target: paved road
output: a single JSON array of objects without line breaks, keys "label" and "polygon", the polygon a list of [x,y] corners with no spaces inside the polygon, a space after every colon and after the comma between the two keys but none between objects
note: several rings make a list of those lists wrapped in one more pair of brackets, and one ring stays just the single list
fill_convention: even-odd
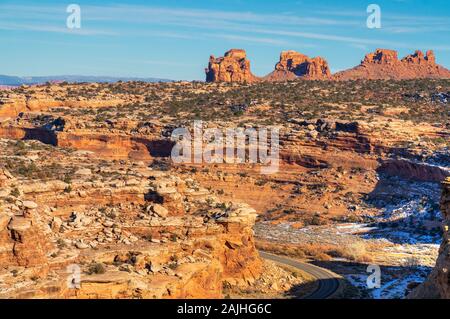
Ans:
[{"label": "paved road", "polygon": [[307,263],[303,263],[289,258],[271,254],[265,252],[259,251],[260,256],[265,259],[270,260],[282,264],[288,265],[296,268],[309,274],[318,280],[319,282],[318,288],[313,292],[302,298],[305,299],[327,299],[336,292],[340,285],[339,279],[340,277],[330,271],[320,267]]}]

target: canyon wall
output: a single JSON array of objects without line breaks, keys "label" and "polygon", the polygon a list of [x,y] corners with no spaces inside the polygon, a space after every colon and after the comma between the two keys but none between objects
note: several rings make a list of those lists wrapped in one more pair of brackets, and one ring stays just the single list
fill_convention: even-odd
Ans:
[{"label": "canyon wall", "polygon": [[21,96],[14,96],[13,98],[5,99],[0,101],[0,118],[15,117],[21,113],[26,112],[39,112],[48,110],[52,108],[60,107],[75,108],[83,108],[87,107],[91,108],[108,107],[118,105],[125,102],[124,100],[115,98],[111,99],[91,99],[87,100],[73,99],[68,99],[60,100],[43,96],[29,96],[25,97]]},{"label": "canyon wall", "polygon": [[124,134],[97,133],[89,131],[61,132],[54,131],[43,128],[25,128],[8,126],[4,127],[0,127],[0,137],[17,140],[37,140],[43,143],[55,146],[94,152],[100,156],[110,158],[121,159],[128,158],[136,160],[149,160],[158,157],[169,157],[173,146],[173,142],[167,139],[154,139],[145,137],[131,136]]},{"label": "canyon wall", "polygon": [[446,177],[450,176],[450,172],[438,166],[424,164],[418,162],[414,162],[402,159],[389,159],[382,161],[378,171],[384,173],[393,176],[399,176],[403,178],[414,180],[429,182],[439,182],[444,181]]},{"label": "canyon wall", "polygon": [[450,225],[450,178],[447,178],[442,184],[442,194],[440,206],[443,218],[443,239],[439,251],[439,255],[434,269],[426,281],[412,292],[408,297],[412,299],[435,298],[450,299],[450,233],[449,229]]},{"label": "canyon wall", "polygon": [[441,298],[450,299],[450,234],[449,230],[450,224],[450,177],[443,184],[443,190],[441,202],[441,209],[443,216],[444,220],[443,229],[443,240],[439,251],[440,253],[436,265],[434,272],[436,273],[436,283],[440,293]]},{"label": "canyon wall", "polygon": [[[0,170],[0,183],[6,194],[0,194],[0,271],[5,270],[7,274],[17,267],[23,267],[24,271],[19,277],[6,275],[0,283],[0,298],[222,298],[223,284],[247,286],[258,278],[262,270],[262,264],[255,246],[252,228],[256,219],[256,211],[247,205],[216,203],[214,197],[205,189],[199,187],[193,180],[185,181],[171,173],[149,170],[145,167],[128,166],[128,171],[133,170],[142,177],[138,179],[123,175],[126,181],[114,180],[106,183],[99,180],[100,176],[82,169],[74,175],[70,188],[63,181],[22,182],[16,179],[8,171]],[[80,288],[70,289],[67,284],[67,264],[77,264],[82,268]],[[21,197],[14,203],[8,203],[4,198],[16,186]],[[92,272],[88,269],[93,260],[104,265],[105,270]],[[210,205],[206,212],[205,205]]]}]

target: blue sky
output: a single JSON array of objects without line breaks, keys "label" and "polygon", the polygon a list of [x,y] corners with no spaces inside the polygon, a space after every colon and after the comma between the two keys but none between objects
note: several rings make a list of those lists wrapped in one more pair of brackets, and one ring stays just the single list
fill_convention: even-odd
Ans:
[{"label": "blue sky", "polygon": [[[85,1],[41,1],[0,0],[0,74],[17,75],[59,75],[63,74],[158,77],[180,80],[202,80],[210,53],[219,56],[232,47],[246,49],[255,74],[264,75],[272,71],[281,51],[291,49],[313,56],[320,55],[327,59],[334,72],[357,65],[365,54],[377,48],[397,49],[401,57],[417,49],[425,50],[434,49],[438,62],[450,68],[450,0],[371,0],[367,1],[357,0],[334,1],[326,0],[289,0],[285,1],[243,0],[215,0]],[[368,29],[366,25],[366,7],[373,2],[381,6],[382,13],[382,29]],[[66,7],[72,3],[80,4],[82,28],[76,31],[66,28]]]}]

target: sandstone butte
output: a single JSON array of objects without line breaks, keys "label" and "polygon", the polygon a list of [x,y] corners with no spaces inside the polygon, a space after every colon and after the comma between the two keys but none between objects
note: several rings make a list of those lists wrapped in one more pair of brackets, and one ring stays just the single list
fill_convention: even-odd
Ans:
[{"label": "sandstone butte", "polygon": [[237,49],[231,49],[225,53],[224,57],[215,58],[214,56],[210,56],[209,64],[206,70],[206,81],[209,82],[249,82],[247,83],[258,81],[259,79],[251,73],[250,66],[250,61],[246,58],[246,54],[245,50]]},{"label": "sandstone butte", "polygon": [[260,81],[286,81],[298,79],[321,80],[392,79],[397,80],[423,78],[450,78],[450,70],[436,63],[434,52],[430,50],[424,54],[419,50],[399,60],[397,51],[378,48],[375,52],[367,54],[358,66],[332,75],[328,63],[324,58],[318,57],[311,58],[303,54],[291,50],[282,52],[273,72],[263,77],[258,77],[252,74],[249,61],[244,50],[240,49],[233,49],[226,52],[224,57],[216,58],[211,55],[206,74],[206,82],[231,82],[250,83]]},{"label": "sandstone butte", "polygon": [[281,52],[279,62],[275,65],[275,70],[264,78],[266,81],[280,81],[293,80],[299,77],[310,79],[330,79],[331,75],[330,69],[326,60],[320,57],[309,58],[309,57],[303,54],[291,50]]}]

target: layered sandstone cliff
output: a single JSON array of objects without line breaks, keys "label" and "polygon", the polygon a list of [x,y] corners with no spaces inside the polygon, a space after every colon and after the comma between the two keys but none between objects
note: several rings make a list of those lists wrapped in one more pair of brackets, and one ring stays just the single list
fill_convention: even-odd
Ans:
[{"label": "layered sandstone cliff", "polygon": [[308,79],[329,79],[331,76],[331,72],[329,67],[327,61],[320,57],[311,58],[301,53],[292,50],[288,51],[283,51],[280,55],[280,61],[275,65],[275,70],[264,78],[266,81],[279,81],[294,80],[300,77]]},{"label": "layered sandstone cliff", "polygon": [[247,59],[245,50],[239,49],[231,49],[225,53],[224,57],[215,58],[214,55],[210,57],[208,68],[205,69],[207,82],[248,82],[246,83],[254,82],[258,80],[251,72],[250,65],[250,61]]},{"label": "layered sandstone cliff", "polygon": [[[248,285],[259,277],[262,265],[255,247],[252,227],[256,218],[256,211],[245,204],[219,202],[208,190],[200,187],[193,179],[184,180],[172,174],[147,168],[134,162],[119,164],[114,162],[98,161],[92,155],[79,153],[73,156],[63,151],[66,162],[78,167],[71,175],[71,180],[41,180],[19,179],[3,167],[0,170],[0,298],[221,298],[224,283],[235,286]],[[80,281],[76,289],[68,285],[68,264],[80,268]],[[48,158],[42,161],[35,159],[36,168],[46,164],[50,155],[47,150],[40,150],[38,158]],[[61,155],[56,150],[50,158],[61,162]],[[84,163],[95,163],[96,170],[88,168]],[[7,153],[6,142],[2,141],[2,150]]]},{"label": "layered sandstone cliff", "polygon": [[98,108],[117,105],[125,102],[122,98],[117,98],[98,96],[94,99],[82,99],[81,97],[73,98],[73,97],[65,99],[57,99],[52,96],[51,97],[40,94],[26,96],[11,94],[9,98],[0,99],[0,118],[14,117],[25,112],[38,112],[45,111],[52,108],[62,107],[73,108],[81,108],[85,107]]},{"label": "layered sandstone cliff", "polygon": [[450,71],[436,63],[435,56],[433,51],[427,51],[426,54],[418,50],[413,54],[407,56],[400,60],[397,51],[382,49],[378,49],[374,52],[366,55],[361,64],[351,69],[336,73],[333,77],[338,80],[369,79],[394,79],[396,80],[422,78],[450,78]]}]

